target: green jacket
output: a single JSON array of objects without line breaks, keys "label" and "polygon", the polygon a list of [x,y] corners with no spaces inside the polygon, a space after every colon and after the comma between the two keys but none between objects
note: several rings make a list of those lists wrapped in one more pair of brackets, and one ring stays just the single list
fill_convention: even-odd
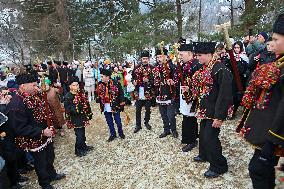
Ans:
[{"label": "green jacket", "polygon": [[118,71],[116,76],[114,72],[113,72],[111,76],[111,78],[115,81],[120,83],[122,87],[124,87],[123,74],[123,73],[119,71]]},{"label": "green jacket", "polygon": [[251,54],[257,54],[265,49],[267,44],[265,43],[260,43],[260,42],[256,40],[255,42],[249,44],[246,48],[246,52],[249,57]]}]

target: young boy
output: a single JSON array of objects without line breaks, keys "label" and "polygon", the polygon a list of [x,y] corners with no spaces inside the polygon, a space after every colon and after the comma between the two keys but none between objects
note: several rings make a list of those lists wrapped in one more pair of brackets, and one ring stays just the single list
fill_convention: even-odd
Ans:
[{"label": "young boy", "polygon": [[106,141],[110,142],[114,140],[117,136],[116,137],[116,132],[114,127],[114,123],[113,118],[114,120],[117,125],[120,138],[124,139],[125,137],[124,132],[123,134],[121,119],[120,115],[120,111],[123,111],[123,108],[125,104],[123,90],[120,84],[114,81],[110,78],[111,76],[111,71],[106,69],[102,69],[101,72],[101,82],[99,82],[97,91],[98,95],[98,97],[97,102],[100,103],[100,106],[102,113],[103,111],[110,131],[110,136],[108,140]]},{"label": "young boy", "polygon": [[89,122],[92,118],[92,113],[88,99],[84,92],[79,90],[79,79],[76,77],[74,77],[70,79],[69,84],[70,92],[67,93],[65,97],[64,104],[66,116],[67,126],[69,128],[74,128],[75,133],[76,137],[75,150],[75,154],[79,157],[86,156],[87,152],[93,150],[93,146],[87,146],[86,143],[85,131],[85,127],[89,125]]}]

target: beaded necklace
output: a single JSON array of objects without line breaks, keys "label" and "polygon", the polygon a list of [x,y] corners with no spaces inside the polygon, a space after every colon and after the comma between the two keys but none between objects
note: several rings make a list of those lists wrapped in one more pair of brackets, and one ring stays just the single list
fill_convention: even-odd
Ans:
[{"label": "beaded necklace", "polygon": [[267,108],[269,102],[271,97],[272,93],[271,89],[275,83],[279,80],[280,74],[280,69],[275,66],[273,62],[268,64],[260,65],[252,74],[251,80],[250,81],[247,87],[241,103],[245,108],[250,109],[255,108],[259,109],[263,109]]},{"label": "beaded necklace", "polygon": [[208,65],[203,65],[203,67],[199,69],[199,70],[195,72],[192,78],[192,85],[191,90],[192,94],[195,99],[200,99],[205,97],[209,95],[210,91],[212,90],[213,80],[212,75],[212,71],[213,67],[216,62],[215,60],[211,60]]},{"label": "beaded necklace", "polygon": [[76,108],[76,110],[79,114],[79,106],[83,107],[82,108],[83,113],[89,117],[90,114],[92,114],[90,111],[90,106],[88,100],[88,99],[85,94],[82,93],[81,95],[81,93],[79,94],[80,93],[74,95],[74,97],[73,102]]},{"label": "beaded necklace", "polygon": [[142,86],[143,84],[143,79],[146,78],[147,80],[151,73],[151,67],[148,65],[144,67],[142,64],[141,66],[137,68],[134,72],[137,77],[137,83],[138,87]]},{"label": "beaded necklace", "polygon": [[98,94],[101,100],[102,104],[108,103],[112,104],[113,101],[118,98],[118,94],[119,92],[118,87],[114,85],[113,80],[110,80],[109,82],[105,84],[103,83],[100,84],[98,88]]},{"label": "beaded necklace", "polygon": [[[42,113],[45,112],[45,104],[46,102],[42,100],[43,98],[43,93],[40,92],[34,95],[31,95],[27,93],[20,93],[16,94],[23,98],[23,102],[27,107],[27,108],[32,110],[33,116],[37,123],[42,123],[47,121],[47,115]],[[49,108],[49,115],[48,115],[51,121],[51,125],[53,126],[54,124],[54,120],[53,118],[54,116],[51,110]]]}]

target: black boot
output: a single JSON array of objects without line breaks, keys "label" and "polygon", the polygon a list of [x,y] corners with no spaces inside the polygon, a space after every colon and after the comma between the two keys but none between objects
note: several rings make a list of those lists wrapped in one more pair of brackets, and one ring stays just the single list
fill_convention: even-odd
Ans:
[{"label": "black boot", "polygon": [[195,157],[192,159],[196,162],[201,162],[199,163],[206,162],[206,160],[204,159],[199,155]]},{"label": "black boot", "polygon": [[111,141],[115,140],[116,136],[111,135],[107,141],[107,142],[111,142]]},{"label": "black boot", "polygon": [[76,149],[75,151],[75,155],[78,157],[82,157],[87,155],[87,151],[86,150]]},{"label": "black boot", "polygon": [[55,188],[51,185],[46,185],[48,186],[43,186],[42,189],[53,189]]},{"label": "black boot", "polygon": [[190,144],[188,144],[182,148],[183,153],[184,152],[188,152],[192,150],[192,149],[196,147],[198,142],[196,141]]},{"label": "black boot", "polygon": [[93,150],[94,148],[95,147],[86,145],[84,148],[85,151],[88,152]]},{"label": "black boot", "polygon": [[134,131],[134,133],[136,133],[143,128],[139,127],[136,127]]},{"label": "black boot", "polygon": [[122,133],[123,134],[119,134],[119,136],[121,139],[125,139],[125,135]]},{"label": "black boot", "polygon": [[204,175],[206,178],[216,178],[220,176],[220,174],[210,170],[209,170],[205,172]]},{"label": "black boot", "polygon": [[172,130],[172,135],[174,138],[178,138],[178,133],[175,129],[173,132]]},{"label": "black boot", "polygon": [[21,189],[23,186],[18,183],[12,186],[11,185],[11,189]]},{"label": "black boot", "polygon": [[54,177],[50,179],[51,182],[60,180],[66,178],[66,175],[63,173],[57,173]]},{"label": "black boot", "polygon": [[149,130],[151,130],[152,129],[151,124],[150,126],[148,122],[146,125],[145,123],[145,127]]},{"label": "black boot", "polygon": [[159,137],[159,138],[163,138],[171,134],[168,130],[168,132],[164,131]]}]

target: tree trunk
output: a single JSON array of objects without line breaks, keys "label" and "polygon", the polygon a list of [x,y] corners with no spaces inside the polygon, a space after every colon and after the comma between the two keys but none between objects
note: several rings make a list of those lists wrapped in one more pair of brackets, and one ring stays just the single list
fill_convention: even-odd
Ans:
[{"label": "tree trunk", "polygon": [[233,0],[230,1],[231,17],[231,26],[234,26],[234,13]]},{"label": "tree trunk", "polygon": [[183,25],[182,15],[181,0],[176,0],[176,4],[177,18],[177,22],[178,36],[182,37],[182,28],[183,30],[182,23]]},{"label": "tree trunk", "polygon": [[198,29],[198,41],[200,41],[201,27],[201,23],[202,9],[202,0],[198,0],[200,1],[199,4],[199,14]]}]

